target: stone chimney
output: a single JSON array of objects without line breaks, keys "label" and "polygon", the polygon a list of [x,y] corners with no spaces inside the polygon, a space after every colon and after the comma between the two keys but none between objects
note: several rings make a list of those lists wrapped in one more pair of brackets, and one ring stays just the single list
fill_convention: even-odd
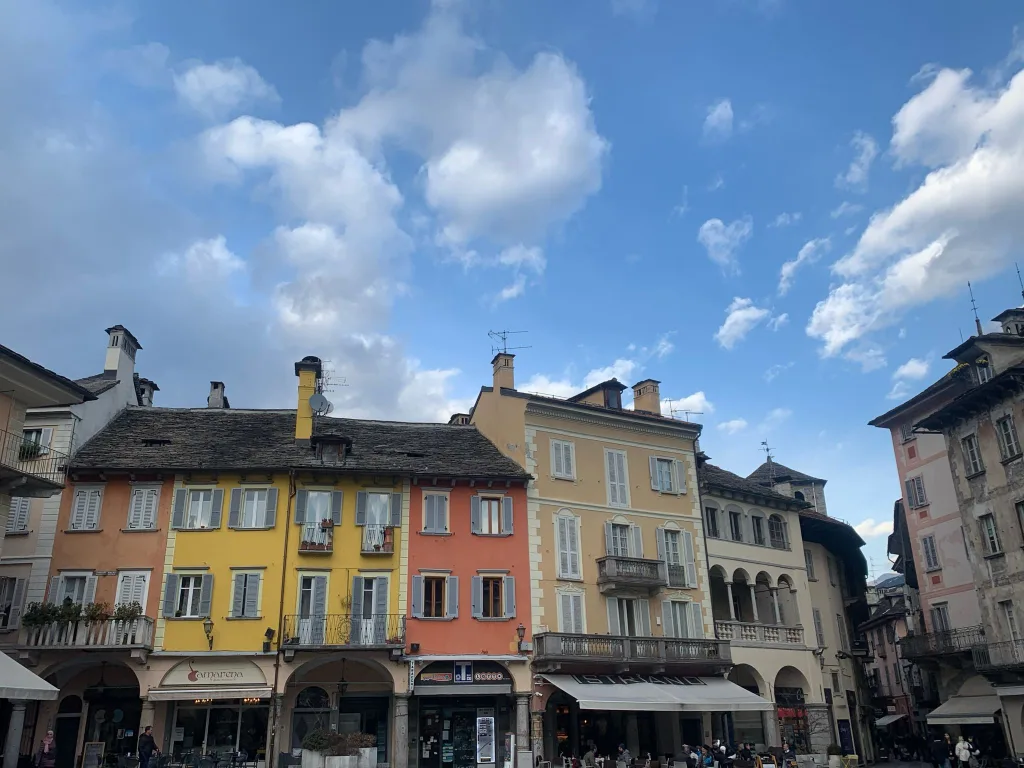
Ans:
[{"label": "stone chimney", "polygon": [[312,436],[313,418],[313,412],[309,400],[318,390],[318,384],[322,376],[322,361],[314,356],[306,356],[301,361],[294,363],[295,373],[299,380],[297,390],[296,428],[295,435],[296,441],[308,444]]},{"label": "stone chimney", "polygon": [[211,381],[211,387],[207,402],[209,408],[226,409],[230,407],[229,402],[225,394],[225,383],[218,381]]},{"label": "stone chimney", "polygon": [[453,425],[461,426],[470,424],[470,415],[463,413],[455,413],[450,418],[448,424]]},{"label": "stone chimney", "polygon": [[129,382],[133,381],[135,365],[136,352],[141,349],[141,345],[131,332],[122,325],[116,325],[106,329],[108,336],[104,368],[104,377]]},{"label": "stone chimney", "polygon": [[514,354],[504,352],[496,354],[492,361],[493,371],[493,388],[498,391],[503,388],[508,389],[514,389]]},{"label": "stone chimney", "polygon": [[634,411],[651,413],[657,415],[661,415],[660,381],[648,379],[637,383],[632,387],[634,398]]},{"label": "stone chimney", "polygon": [[155,392],[160,390],[156,383],[148,379],[140,377],[138,380],[137,389],[141,406],[152,407]]}]

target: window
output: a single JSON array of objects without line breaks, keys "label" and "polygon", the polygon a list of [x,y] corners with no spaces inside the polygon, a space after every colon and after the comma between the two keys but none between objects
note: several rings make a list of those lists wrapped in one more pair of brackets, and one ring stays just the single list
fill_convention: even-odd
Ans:
[{"label": "window", "polygon": [[962,447],[967,475],[972,476],[981,473],[984,468],[982,463],[976,435],[972,434],[962,439]]},{"label": "window", "polygon": [[609,524],[606,530],[609,534],[608,549],[608,554],[617,557],[630,557],[630,552],[629,544],[630,538],[631,526],[622,524]]},{"label": "window", "polygon": [[923,477],[919,475],[906,481],[907,498],[908,504],[911,508],[917,508],[928,504],[923,481]]},{"label": "window", "polygon": [[472,614],[474,618],[488,618],[492,619],[511,618],[515,616],[515,579],[510,576],[485,575],[472,577]]},{"label": "window", "polygon": [[1015,509],[1017,513],[1018,518],[1018,522],[1023,538],[1024,536],[1024,501],[1015,503]]},{"label": "window", "polygon": [[714,507],[705,507],[705,517],[706,533],[708,537],[715,538],[720,538],[720,534],[718,513],[718,509]]},{"label": "window", "polygon": [[49,453],[52,437],[53,428],[41,428],[27,429],[23,430],[23,441],[19,456],[20,460],[29,460],[34,459]]},{"label": "window", "polygon": [[423,532],[436,534],[448,532],[448,494],[424,494],[424,513]]},{"label": "window", "polygon": [[223,489],[180,489],[175,492],[174,507],[172,515],[172,527],[187,530],[219,529],[221,524],[221,517],[223,501]]},{"label": "window", "polygon": [[[247,489],[242,492],[240,523],[239,528],[262,528],[269,526],[268,517],[269,495],[272,489]],[[273,492],[276,502],[276,488]]]},{"label": "window", "polygon": [[665,600],[662,605],[664,632],[666,637],[687,638],[703,638],[703,621],[699,603],[671,600]]},{"label": "window", "polygon": [[325,520],[333,520],[335,525],[340,525],[343,497],[342,492],[335,492],[324,490],[299,490],[296,495],[296,524],[317,524]]},{"label": "window", "polygon": [[683,492],[682,471],[681,462],[673,459],[652,456],[649,461],[650,465],[651,483],[652,490],[667,493],[679,494]]},{"label": "window", "polygon": [[617,450],[605,449],[607,490],[609,506],[629,507],[627,464],[625,452]]},{"label": "window", "polygon": [[577,634],[585,634],[584,611],[584,594],[577,593],[559,592],[558,596],[559,614],[559,631],[564,633]]},{"label": "window", "polygon": [[819,609],[815,608],[812,610],[813,614],[813,619],[816,636],[817,644],[820,649],[826,647],[823,627],[822,617]]},{"label": "window", "polygon": [[1002,610],[1003,618],[1007,628],[1007,632],[1012,641],[1016,643],[1020,641],[1021,637],[1017,622],[1015,616],[1014,606],[1012,601],[1003,601],[999,603]]},{"label": "window", "polygon": [[[472,533],[479,535],[498,535],[511,532],[511,515],[512,501],[511,497],[493,497],[473,496],[471,500]],[[503,507],[508,507],[508,515],[502,514]],[[507,516],[507,520],[502,518]]]},{"label": "window", "polygon": [[992,555],[1002,553],[1002,550],[994,517],[991,513],[979,517],[979,524],[982,540],[987,554]]},{"label": "window", "polygon": [[574,516],[567,514],[559,514],[556,518],[556,534],[558,549],[558,578],[575,579],[581,579],[579,540],[579,520]]},{"label": "window", "polygon": [[129,605],[136,602],[144,610],[146,606],[150,571],[119,571],[118,576],[117,587],[115,599],[115,605]]},{"label": "window", "polygon": [[939,554],[935,547],[935,536],[925,536],[921,541],[921,549],[924,550],[924,564],[925,570],[932,571],[942,567],[939,564]]},{"label": "window", "polygon": [[794,494],[794,498],[795,498],[800,501],[805,501],[805,497],[803,492],[801,491],[795,491]]},{"label": "window", "polygon": [[751,518],[753,537],[753,543],[760,545],[765,545],[764,520],[761,516],[752,516]]},{"label": "window", "polygon": [[98,525],[103,493],[102,488],[80,488],[76,489],[73,499],[70,523],[70,530],[98,530]]},{"label": "window", "polygon": [[633,599],[609,597],[607,601],[609,628],[609,633],[613,635],[622,635],[634,637],[650,637],[650,626],[649,601],[645,599]]},{"label": "window", "polygon": [[786,525],[781,516],[774,514],[769,517],[769,534],[771,546],[777,549],[784,549],[788,548],[786,532]]},{"label": "window", "polygon": [[8,534],[28,531],[29,516],[31,501],[30,497],[12,497],[9,514],[7,519],[5,532]]},{"label": "window", "polygon": [[696,586],[696,566],[692,532],[662,528],[658,528],[656,532],[658,549],[658,559],[666,563],[668,580],[668,586],[672,588],[688,588]]},{"label": "window", "polygon": [[159,495],[159,487],[133,487],[131,494],[127,526],[128,530],[140,530],[155,529]]},{"label": "window", "polygon": [[178,607],[176,615],[181,617],[196,618],[200,617],[199,608],[199,599],[202,594],[203,576],[181,576],[178,582]]},{"label": "window", "polygon": [[932,624],[932,631],[935,633],[945,632],[951,629],[950,619],[948,611],[948,605],[945,603],[937,603],[932,606],[930,613]]},{"label": "window", "polygon": [[25,579],[6,577],[0,577],[0,629],[16,629],[19,625],[24,599]]},{"label": "window", "polygon": [[84,605],[94,602],[97,578],[94,574],[87,572],[68,572],[51,578],[50,585],[49,602],[60,605],[69,600],[73,603]]},{"label": "window", "polygon": [[892,688],[892,684],[889,667],[883,665],[886,681],[886,690],[891,696]]},{"label": "window", "polygon": [[742,516],[740,512],[734,511],[729,511],[730,536],[733,541],[742,542],[743,540],[742,529]]},{"label": "window", "polygon": [[423,617],[440,618],[445,616],[445,609],[444,590],[446,579],[442,577],[424,577],[424,590]]},{"label": "window", "polygon": [[482,609],[481,613],[482,617],[491,618],[503,617],[502,584],[502,578],[498,577],[487,577],[481,579],[482,591]]},{"label": "window", "polygon": [[574,445],[571,441],[555,440],[551,440],[551,471],[553,476],[557,478],[570,480],[575,479],[574,469],[575,465]]},{"label": "window", "polygon": [[1015,424],[1012,416],[1007,416],[996,421],[996,430],[999,437],[999,442],[1002,459],[1007,460],[1016,457],[1021,454],[1020,446],[1015,427]]},{"label": "window", "polygon": [[838,693],[842,691],[841,685],[840,676],[838,672],[833,671],[831,674],[833,691]]},{"label": "window", "polygon": [[806,573],[809,580],[816,580],[813,555],[810,549],[804,549]]},{"label": "window", "polygon": [[980,357],[975,363],[974,367],[979,384],[983,384],[987,382],[992,378],[993,374],[992,367],[987,357]]},{"label": "window", "polygon": [[196,574],[168,573],[165,580],[162,610],[163,616],[169,618],[199,618],[211,616],[213,574]]},{"label": "window", "polygon": [[839,641],[839,645],[842,650],[847,651],[849,650],[849,640],[846,631],[846,626],[844,618],[841,614],[836,614],[836,618]]},{"label": "window", "polygon": [[233,576],[233,586],[231,616],[235,618],[258,618],[260,614],[260,593],[262,573],[258,572],[236,572]]},{"label": "window", "polygon": [[830,555],[826,555],[827,565],[830,584],[834,587],[837,583],[836,568],[835,563],[833,559]]},{"label": "window", "polygon": [[459,597],[458,577],[437,575],[421,576],[413,576],[412,615],[417,618],[450,619],[457,618]]},{"label": "window", "polygon": [[913,428],[913,424],[909,422],[900,425],[900,434],[902,442],[907,442],[915,438]]}]

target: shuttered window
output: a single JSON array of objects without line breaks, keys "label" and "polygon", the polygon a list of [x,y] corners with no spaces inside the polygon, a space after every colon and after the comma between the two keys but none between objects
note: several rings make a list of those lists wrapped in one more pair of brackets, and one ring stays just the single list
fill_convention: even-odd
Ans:
[{"label": "shuttered window", "polygon": [[996,428],[999,439],[1001,454],[1004,460],[1010,459],[1020,455],[1021,451],[1014,421],[1012,416],[1007,416],[996,421]]},{"label": "shuttered window", "polygon": [[559,631],[564,633],[577,634],[585,634],[584,613],[584,595],[579,593],[559,592],[558,596],[559,616]]},{"label": "shuttered window", "polygon": [[117,589],[115,599],[116,605],[129,605],[136,602],[144,610],[146,605],[149,577],[149,571],[120,571],[118,575]]},{"label": "shuttered window", "polygon": [[652,490],[664,493],[680,494],[684,492],[682,465],[680,461],[669,458],[651,456],[649,460],[651,485]]},{"label": "shuttered window", "polygon": [[625,452],[616,450],[605,449],[607,494],[609,506],[629,507],[627,462]]},{"label": "shuttered window", "polygon": [[825,641],[822,618],[819,608],[812,609],[814,626],[818,648],[825,648]]},{"label": "shuttered window", "polygon": [[256,571],[254,572],[234,572],[233,577],[232,603],[231,616],[237,618],[257,618],[260,614],[260,593],[262,578],[262,572]]},{"label": "shuttered window", "polygon": [[575,516],[560,513],[556,518],[556,533],[558,549],[557,572],[558,578],[577,579],[582,578],[581,573],[579,521]]},{"label": "shuttered window", "polygon": [[575,479],[575,464],[574,445],[571,441],[557,440],[551,440],[551,471],[553,476],[557,478],[570,480]]},{"label": "shuttered window", "polygon": [[969,476],[981,473],[984,469],[976,435],[972,434],[962,439],[962,447],[966,471]]},{"label": "shuttered window", "polygon": [[915,508],[927,505],[928,503],[923,478],[921,475],[908,479],[905,483],[908,503],[911,508]]},{"label": "shuttered window", "polygon": [[7,629],[14,629],[18,628],[23,607],[26,579],[22,578],[0,577],[0,628]]},{"label": "shuttered window", "polygon": [[77,488],[73,498],[70,523],[70,530],[98,530],[99,520],[102,501],[103,488]]},{"label": "shuttered window", "polygon": [[423,495],[424,513],[423,532],[428,533],[448,533],[448,495],[427,493]]},{"label": "shuttered window", "polygon": [[127,528],[131,530],[138,530],[155,529],[159,497],[159,487],[133,487],[129,505],[129,512],[127,524]]},{"label": "shuttered window", "polygon": [[939,568],[939,561],[936,548],[934,536],[930,535],[922,538],[922,546],[924,554],[925,565],[927,570],[933,570]]},{"label": "shuttered window", "polygon": [[6,533],[28,532],[29,519],[31,502],[31,498],[27,497],[15,497],[11,499],[11,505],[6,524]]}]

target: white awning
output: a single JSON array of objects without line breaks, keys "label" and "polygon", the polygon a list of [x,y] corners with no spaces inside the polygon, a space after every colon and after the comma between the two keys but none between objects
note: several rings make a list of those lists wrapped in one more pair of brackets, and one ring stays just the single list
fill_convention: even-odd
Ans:
[{"label": "white awning", "polygon": [[899,714],[892,714],[886,715],[875,720],[875,726],[880,727],[888,726],[892,723],[897,721],[905,716],[904,712]]},{"label": "white awning", "polygon": [[271,694],[271,688],[267,686],[261,687],[250,686],[246,687],[213,686],[198,688],[154,688],[149,691],[148,699],[152,701],[176,701],[202,699],[214,699],[218,700],[229,699],[256,698],[261,699],[269,698]]},{"label": "white awning", "polygon": [[628,675],[542,675],[546,680],[576,699],[581,709],[605,710],[678,711],[701,712],[770,711],[775,708],[771,702],[723,678],[700,678],[665,675]]},{"label": "white awning", "polygon": [[931,725],[959,725],[990,724],[995,722],[994,715],[1001,707],[998,695],[989,695],[967,696],[954,695],[927,715],[927,722]]},{"label": "white awning", "polygon": [[0,698],[16,700],[54,700],[58,698],[59,690],[4,653],[0,651]]}]

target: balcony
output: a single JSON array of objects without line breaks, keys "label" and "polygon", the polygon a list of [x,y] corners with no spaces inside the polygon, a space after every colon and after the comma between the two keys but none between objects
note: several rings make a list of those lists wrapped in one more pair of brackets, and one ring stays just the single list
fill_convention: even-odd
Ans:
[{"label": "balcony", "polygon": [[299,554],[331,554],[333,550],[333,526],[320,523],[309,523],[301,526],[300,538],[298,549]]},{"label": "balcony", "polygon": [[19,634],[19,654],[28,659],[35,651],[48,650],[93,651],[130,650],[132,657],[144,662],[147,654],[153,647],[153,618],[143,616],[135,619],[120,621],[113,619],[101,621],[53,622],[37,626],[22,627]]},{"label": "balcony", "polygon": [[23,434],[0,430],[0,489],[5,488],[10,495],[20,497],[47,497],[58,493],[65,485],[67,466],[69,460],[67,455],[53,449],[25,440]]},{"label": "balcony", "polygon": [[698,674],[707,672],[712,668],[724,668],[732,664],[729,642],[718,639],[691,639],[660,637],[642,637],[548,633],[534,635],[534,660],[541,671],[553,671],[566,666],[604,664],[623,670],[645,668],[655,671]]},{"label": "balcony", "polygon": [[978,671],[1007,670],[1024,670],[1024,641],[1009,641],[977,646],[972,648],[973,664]]},{"label": "balcony", "polygon": [[611,556],[597,558],[598,572],[597,581],[600,591],[605,594],[623,590],[645,590],[652,593],[666,586],[668,582],[665,562],[658,560]]},{"label": "balcony", "polygon": [[687,585],[687,579],[684,565],[668,564],[666,568],[668,587],[673,588],[685,588]]},{"label": "balcony", "polygon": [[756,623],[725,621],[715,620],[715,635],[721,640],[731,641],[736,646],[761,647],[759,646],[804,648],[804,631],[802,627],[785,626]]},{"label": "balcony", "polygon": [[348,648],[383,649],[404,648],[406,628],[405,615],[389,614],[378,614],[363,619],[348,614],[330,614],[317,616],[285,615],[282,648],[286,650],[302,650]]},{"label": "balcony", "polygon": [[389,555],[394,553],[395,527],[388,525],[363,525],[361,549],[362,554],[371,555],[376,554]]},{"label": "balcony", "polygon": [[946,656],[971,653],[974,647],[985,645],[985,637],[983,628],[980,625],[934,633],[905,636],[900,642],[903,657],[908,660],[931,657]]}]

